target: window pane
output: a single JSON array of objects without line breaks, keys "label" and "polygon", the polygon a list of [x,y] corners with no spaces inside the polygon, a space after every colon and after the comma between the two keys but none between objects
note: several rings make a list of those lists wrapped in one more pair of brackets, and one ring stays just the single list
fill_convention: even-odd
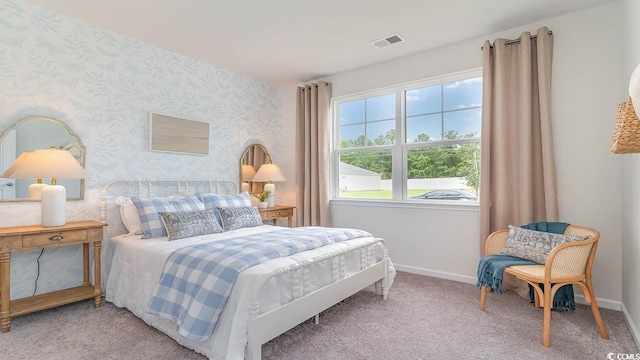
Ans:
[{"label": "window pane", "polygon": [[370,123],[367,122],[366,128],[369,145],[378,145],[395,144],[395,120],[388,120],[386,121],[381,121]]},{"label": "window pane", "polygon": [[375,151],[361,151],[357,152],[341,153],[339,157],[339,197],[344,198],[360,198],[383,199],[392,199],[392,193],[391,175],[392,167],[392,155],[391,150],[377,150]]},{"label": "window pane", "polygon": [[463,110],[444,113],[444,129],[445,135],[451,131],[456,132],[457,137],[450,137],[453,138],[460,138],[479,137],[481,130],[481,109],[477,108],[475,109]]},{"label": "window pane", "polygon": [[406,116],[411,116],[439,112],[441,111],[441,85],[437,85],[414,90],[407,91],[405,96],[406,104]]},{"label": "window pane", "polygon": [[340,126],[340,148],[360,147],[365,145],[365,124],[358,124],[356,125]]},{"label": "window pane", "polygon": [[340,118],[339,121],[340,125],[350,124],[357,123],[361,123],[365,121],[365,101],[364,99],[358,100],[339,104],[339,114]]},{"label": "window pane", "polygon": [[386,119],[395,119],[395,94],[390,94],[366,99],[366,121],[372,121]]},{"label": "window pane", "polygon": [[407,118],[406,123],[406,142],[423,142],[442,139],[442,127],[441,114],[437,114],[418,116]]},{"label": "window pane", "polygon": [[444,101],[444,111],[450,110],[461,109],[472,107],[480,107],[482,100],[482,80],[481,76],[476,78],[469,79],[448,83],[443,85]]},{"label": "window pane", "polygon": [[434,200],[444,200],[477,201],[477,197],[479,182],[480,156],[480,148],[478,143],[457,145],[433,146],[407,149],[407,187],[406,196],[411,199]]}]

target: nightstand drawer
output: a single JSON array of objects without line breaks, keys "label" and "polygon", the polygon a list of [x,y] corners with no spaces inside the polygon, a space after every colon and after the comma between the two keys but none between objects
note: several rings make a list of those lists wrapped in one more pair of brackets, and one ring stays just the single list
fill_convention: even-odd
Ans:
[{"label": "nightstand drawer", "polygon": [[22,247],[25,248],[53,245],[64,243],[83,241],[87,239],[87,231],[83,229],[79,230],[74,230],[36,234],[23,235]]},{"label": "nightstand drawer", "polygon": [[291,209],[286,209],[282,210],[275,210],[267,211],[263,213],[263,219],[271,219],[285,217],[292,216],[293,210]]}]

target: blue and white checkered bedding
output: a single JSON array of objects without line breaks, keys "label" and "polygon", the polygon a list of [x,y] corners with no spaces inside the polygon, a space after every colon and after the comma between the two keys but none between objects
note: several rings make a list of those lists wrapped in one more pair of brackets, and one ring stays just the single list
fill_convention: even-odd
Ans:
[{"label": "blue and white checkered bedding", "polygon": [[347,240],[371,236],[368,232],[352,229],[312,227],[298,227],[257,234],[186,247],[174,251],[167,259],[160,282],[150,302],[148,309],[149,313],[174,321],[178,326],[178,331],[181,335],[193,340],[204,340],[211,336],[217,321],[231,291],[238,274],[243,270],[271,259],[292,255],[296,253]]}]

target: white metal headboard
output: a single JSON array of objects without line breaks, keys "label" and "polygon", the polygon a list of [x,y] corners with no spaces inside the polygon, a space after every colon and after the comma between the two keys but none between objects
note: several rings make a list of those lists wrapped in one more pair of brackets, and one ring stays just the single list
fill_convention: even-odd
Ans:
[{"label": "white metal headboard", "polygon": [[161,196],[184,195],[192,195],[198,192],[203,192],[221,194],[233,194],[238,193],[238,187],[235,182],[226,180],[198,179],[149,179],[134,178],[130,179],[116,179],[108,182],[103,188],[101,192],[101,220],[109,225],[105,227],[104,239],[107,240],[116,235],[127,233],[120,216],[119,206],[114,201],[120,196],[128,197],[135,196],[143,198]]}]

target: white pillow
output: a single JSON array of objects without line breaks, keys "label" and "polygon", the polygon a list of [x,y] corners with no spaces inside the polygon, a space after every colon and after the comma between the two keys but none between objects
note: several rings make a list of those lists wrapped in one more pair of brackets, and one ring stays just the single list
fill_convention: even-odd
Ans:
[{"label": "white pillow", "polygon": [[142,235],[143,233],[142,225],[140,217],[137,209],[130,198],[121,196],[116,199],[115,203],[120,206],[120,213],[122,221],[129,233],[130,234]]}]

